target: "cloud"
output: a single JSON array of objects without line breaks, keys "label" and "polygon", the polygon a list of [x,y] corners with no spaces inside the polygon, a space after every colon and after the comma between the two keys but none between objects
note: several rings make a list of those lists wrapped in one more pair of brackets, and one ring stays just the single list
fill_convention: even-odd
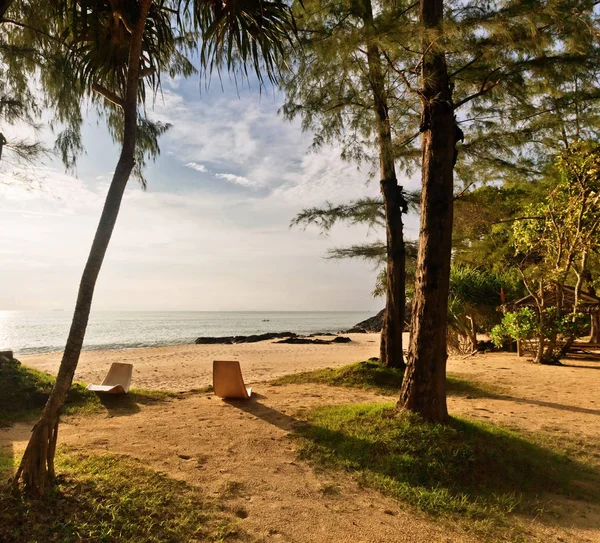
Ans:
[{"label": "cloud", "polygon": [[[282,97],[266,98],[255,93],[198,93],[196,81],[180,81],[164,89],[151,116],[174,125],[161,139],[162,156],[148,166],[148,191],[143,191],[134,183],[129,183],[97,287],[93,309],[216,310],[326,310],[379,309],[382,300],[371,300],[374,272],[371,264],[360,262],[333,262],[322,259],[328,248],[364,241],[367,229],[336,226],[327,238],[314,229],[289,229],[291,219],[304,207],[321,204],[328,200],[336,203],[379,193],[377,180],[370,180],[370,167],[359,168],[340,159],[340,149],[333,144],[309,154],[311,134],[302,133],[299,121],[287,122],[277,113]],[[11,266],[0,266],[0,308],[69,307],[74,302],[82,268],[89,250],[108,189],[107,160],[92,153],[83,157],[78,168],[81,180],[63,173],[61,168],[36,169],[44,190],[29,190],[12,175],[0,176],[0,236],[0,257]],[[88,150],[111,139],[100,129],[86,131]]]},{"label": "cloud", "polygon": [[248,187],[257,187],[258,184],[245,177],[233,174],[227,173],[220,173],[216,174],[217,179],[218,178],[224,179],[232,183]]},{"label": "cloud", "polygon": [[[200,172],[208,172],[208,169],[202,164],[201,164],[194,162],[189,162],[184,165],[187,167],[193,169]],[[170,154],[173,155],[172,151]]]}]

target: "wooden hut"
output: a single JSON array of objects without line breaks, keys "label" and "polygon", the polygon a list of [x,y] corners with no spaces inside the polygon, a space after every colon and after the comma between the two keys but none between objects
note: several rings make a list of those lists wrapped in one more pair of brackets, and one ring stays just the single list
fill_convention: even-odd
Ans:
[{"label": "wooden hut", "polygon": [[[597,328],[600,324],[600,297],[581,291],[578,298],[577,311],[588,314],[589,313]],[[508,303],[501,306],[501,310],[505,313],[509,311],[516,311],[524,307],[529,307],[537,309],[538,305],[533,295],[528,295],[514,302]],[[568,313],[572,312],[574,307],[576,296],[576,288],[569,286],[562,286],[562,304],[563,312]],[[549,286],[544,293],[544,302],[546,307],[554,307],[558,306],[559,289],[554,286]],[[596,342],[577,342],[576,347],[600,348],[600,343]],[[517,341],[517,349],[519,356],[523,356],[521,343]]]}]

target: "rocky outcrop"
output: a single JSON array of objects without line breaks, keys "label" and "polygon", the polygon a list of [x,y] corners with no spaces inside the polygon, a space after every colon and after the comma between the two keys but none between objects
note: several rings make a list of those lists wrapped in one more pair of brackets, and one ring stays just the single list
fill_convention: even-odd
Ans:
[{"label": "rocky outcrop", "polygon": [[230,344],[251,343],[282,338],[293,338],[297,337],[297,334],[290,332],[282,332],[280,333],[267,333],[255,335],[243,336],[206,337],[200,337],[195,340],[195,344]]},{"label": "rocky outcrop", "polygon": [[348,330],[344,331],[344,333],[359,333],[376,332],[380,332],[382,328],[385,309],[383,309],[376,315],[356,324],[355,326]]},{"label": "rocky outcrop", "polygon": [[346,343],[351,342],[351,338],[339,336],[334,338],[330,340],[327,340],[316,338],[315,339],[307,337],[292,337],[273,342],[275,343],[298,344],[327,344]]},{"label": "rocky outcrop", "polygon": [[273,343],[306,344],[319,344],[346,343],[352,340],[347,337],[335,337],[330,340],[321,339],[317,338],[313,339],[314,336],[334,336],[330,333],[316,334],[312,334],[309,336],[300,336],[291,332],[282,332],[278,333],[267,333],[255,335],[243,336],[204,337],[200,337],[195,340],[195,344],[232,344],[251,343],[276,339],[281,339]]}]

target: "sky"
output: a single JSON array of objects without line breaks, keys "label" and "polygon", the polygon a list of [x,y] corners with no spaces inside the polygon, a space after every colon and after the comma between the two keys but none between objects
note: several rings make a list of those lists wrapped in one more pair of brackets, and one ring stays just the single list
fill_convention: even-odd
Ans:
[{"label": "sky", "polygon": [[[382,238],[384,234],[359,227],[338,226],[326,237],[315,228],[289,228],[290,221],[302,209],[329,201],[335,204],[378,193],[378,181],[369,177],[369,168],[342,161],[338,147],[328,145],[317,152],[310,151],[311,134],[302,132],[299,119],[289,123],[277,112],[284,100],[282,93],[238,86],[226,79],[206,90],[195,77],[185,80],[164,80],[162,92],[148,108],[150,117],[173,125],[160,139],[161,155],[146,168],[147,190],[143,191],[135,180],[129,182],[118,220],[95,291],[93,310],[302,311],[343,311],[380,310],[385,301],[371,297],[376,275],[372,264],[358,261],[334,261],[323,258],[328,248]],[[27,180],[7,166],[0,170],[0,310],[68,310],[74,306],[79,282],[119,151],[94,113],[88,113],[83,130],[85,153],[79,161],[76,172],[65,172],[59,161],[51,157],[27,173]],[[417,237],[417,218],[407,218],[407,238]],[[44,128],[37,136],[52,145],[51,132]],[[0,127],[7,136],[25,128]],[[416,189],[415,180],[403,180],[407,188]]]}]

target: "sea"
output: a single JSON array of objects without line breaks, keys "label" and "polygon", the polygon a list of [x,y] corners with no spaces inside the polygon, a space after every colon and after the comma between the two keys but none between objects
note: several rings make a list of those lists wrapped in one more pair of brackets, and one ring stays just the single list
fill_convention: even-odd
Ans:
[{"label": "sea", "polygon": [[[124,349],[193,343],[199,336],[229,336],[291,331],[300,334],[309,334],[319,332],[334,333],[350,328],[355,324],[372,316],[375,312],[205,312],[188,311],[168,312],[118,312],[99,311],[91,313],[83,349]],[[16,355],[61,351],[64,347],[71,321],[72,314],[67,311],[0,311],[0,349],[12,349]]]}]

